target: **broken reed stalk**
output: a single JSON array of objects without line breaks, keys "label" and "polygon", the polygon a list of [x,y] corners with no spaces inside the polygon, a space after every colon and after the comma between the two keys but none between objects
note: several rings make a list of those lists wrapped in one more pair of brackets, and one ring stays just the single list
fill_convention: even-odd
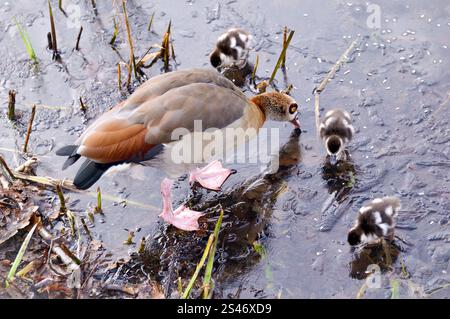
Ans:
[{"label": "broken reed stalk", "polygon": [[110,45],[114,45],[116,39],[118,34],[118,28],[117,23],[115,17],[113,17],[114,29],[113,35],[110,41]]},{"label": "broken reed stalk", "polygon": [[89,232],[89,228],[88,228],[84,219],[85,218],[80,217],[81,222],[84,230],[88,236],[91,242],[93,239],[93,238],[90,231]]},{"label": "broken reed stalk", "polygon": [[290,31],[289,35],[285,43],[283,43],[283,48],[281,52],[277,62],[270,78],[269,83],[273,83],[273,81],[278,70],[279,69],[284,57],[285,57],[287,49],[290,43],[295,32],[293,29],[292,31]]},{"label": "broken reed stalk", "polygon": [[9,90],[8,95],[8,115],[7,115],[9,120],[12,121],[15,119],[15,103],[16,91],[14,90]]},{"label": "broken reed stalk", "polygon": [[83,30],[83,26],[81,26],[78,34],[76,43],[75,50],[79,51],[79,44]]},{"label": "broken reed stalk", "polygon": [[36,111],[36,105],[33,105],[31,113],[31,116],[29,121],[24,145],[23,150],[24,154],[25,153],[27,152],[29,140],[31,133],[33,123]]},{"label": "broken reed stalk", "polygon": [[[287,26],[284,27],[283,36],[283,47],[287,46],[286,45],[287,37],[287,30],[288,32]],[[282,61],[281,66],[284,70],[286,66],[285,67],[286,59],[286,55],[284,55]]]},{"label": "broken reed stalk", "polygon": [[313,92],[315,99],[315,110],[316,126],[316,130],[317,136],[319,136],[320,116],[320,102],[319,95],[325,88],[328,83],[334,76],[343,64],[348,61],[348,58],[350,54],[356,46],[358,42],[356,39],[350,45],[339,58],[319,85],[313,90]]},{"label": "broken reed stalk", "polygon": [[121,82],[122,84],[121,75],[121,70],[120,61],[117,66],[118,68],[117,73],[118,71],[118,87],[120,93],[121,90]]},{"label": "broken reed stalk", "polygon": [[137,80],[138,76],[138,75],[136,67],[134,52],[133,43],[131,36],[131,31],[129,23],[128,16],[126,9],[126,1],[122,0],[123,13],[124,15],[125,22],[130,50],[130,66],[134,73]]},{"label": "broken reed stalk", "polygon": [[149,23],[147,29],[148,32],[152,31],[151,30],[154,18],[155,12],[153,12],[150,18]]},{"label": "broken reed stalk", "polygon": [[56,32],[54,20],[51,3],[50,4],[50,0],[48,0],[49,11],[50,23],[51,29],[52,45],[53,55],[53,59],[57,59],[59,56],[58,50],[57,49],[57,45]]},{"label": "broken reed stalk", "polygon": [[172,41],[170,42],[171,46],[171,52],[172,58],[175,62],[176,64],[176,59],[174,49],[173,43]]},{"label": "broken reed stalk", "polygon": [[252,73],[251,79],[251,83],[256,84],[255,81],[256,72],[259,64],[259,54],[257,54],[256,59],[256,60]]},{"label": "broken reed stalk", "polygon": [[80,105],[80,107],[81,111],[86,112],[87,109],[84,103],[83,102],[81,95],[79,99]]},{"label": "broken reed stalk", "polygon": [[76,260],[72,259],[73,253],[68,254],[66,251],[69,250],[65,246],[66,250],[63,250],[63,248],[61,248],[60,244],[52,244],[54,240],[54,239],[50,233],[42,226],[41,225],[38,229],[38,233],[41,238],[51,247],[51,251],[57,255],[61,260],[64,264],[68,266],[70,270],[72,270],[78,268],[78,265],[76,264]]},{"label": "broken reed stalk", "polygon": [[[145,249],[145,246],[146,242],[145,237],[142,237],[140,243],[138,250],[139,255],[140,254],[144,253]],[[181,293],[180,294],[181,296]]]},{"label": "broken reed stalk", "polygon": [[65,16],[67,17],[67,15],[63,8],[62,7],[62,0],[59,0],[58,3],[58,7],[59,9],[64,15]]},{"label": "broken reed stalk", "polygon": [[166,72],[168,71],[169,67],[170,49],[169,46],[170,42],[171,26],[171,21],[170,21],[167,29],[164,35],[162,43],[163,53],[164,68]]},{"label": "broken reed stalk", "polygon": [[200,261],[196,268],[194,273],[189,282],[188,285],[185,290],[181,297],[182,299],[186,299],[190,297],[190,293],[197,278],[200,272],[200,271],[204,264],[214,240],[214,236],[215,235],[211,234],[208,239],[206,246]]},{"label": "broken reed stalk", "polygon": [[51,50],[52,50],[52,39],[51,32],[49,32],[47,33],[48,49]]},{"label": "broken reed stalk", "polygon": [[5,281],[5,287],[7,288],[9,287],[9,283],[13,281],[16,273],[17,269],[21,262],[24,254],[27,248],[33,234],[37,226],[37,222],[29,232],[25,238],[14,261]]},{"label": "broken reed stalk", "polygon": [[127,62],[125,65],[126,66],[128,70],[128,74],[126,82],[126,87],[128,88],[131,82],[131,77],[132,71],[130,66]]},{"label": "broken reed stalk", "polygon": [[102,197],[100,187],[97,187],[97,205],[94,210],[95,213],[102,213]]},{"label": "broken reed stalk", "polygon": [[61,184],[57,184],[55,188],[60,202],[60,207],[59,209],[60,213],[64,213],[67,212],[67,211],[64,194],[63,195]]},{"label": "broken reed stalk", "polygon": [[215,287],[211,287],[212,275],[213,266],[217,245],[219,235],[219,231],[221,227],[224,212],[222,208],[221,209],[220,215],[216,223],[213,235],[214,237],[214,242],[211,248],[209,255],[207,264],[205,269],[205,273],[203,281],[203,299],[209,299],[212,297],[213,289]]}]

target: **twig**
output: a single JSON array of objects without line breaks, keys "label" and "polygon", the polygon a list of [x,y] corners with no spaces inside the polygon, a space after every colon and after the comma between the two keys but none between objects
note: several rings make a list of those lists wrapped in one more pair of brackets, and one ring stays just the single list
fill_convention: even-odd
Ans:
[{"label": "twig", "polygon": [[10,90],[8,94],[8,118],[11,122],[12,121],[15,119],[15,103],[16,91],[14,90]]},{"label": "twig", "polygon": [[327,85],[329,81],[333,78],[337,71],[340,69],[341,65],[347,62],[350,54],[356,46],[358,42],[356,39],[350,45],[344,52],[336,62],[325,77],[317,87],[313,91],[315,98],[315,108],[316,128],[317,136],[319,132],[320,118],[320,101],[319,96],[323,91]]},{"label": "twig", "polygon": [[64,264],[68,266],[70,270],[72,270],[78,268],[78,266],[71,256],[74,256],[73,253],[68,254],[67,252],[67,248],[66,246],[66,251],[61,248],[59,244],[54,244],[54,239],[52,235],[42,226],[41,225],[38,229],[38,233],[41,238],[49,245],[50,249],[50,251],[53,251],[61,260]]},{"label": "twig", "polygon": [[58,3],[58,7],[59,9],[64,15],[65,16],[67,17],[67,15],[63,8],[62,7],[62,0],[59,0]]},{"label": "twig", "polygon": [[80,105],[80,107],[81,111],[86,112],[87,109],[84,103],[83,102],[81,95],[79,99]]},{"label": "twig", "polygon": [[[288,32],[287,26],[285,26],[283,32],[283,47],[287,46],[286,45],[287,37],[287,30]],[[284,55],[282,60],[281,67],[283,69],[285,69],[286,65],[285,66],[286,60],[286,55]]]},{"label": "twig", "polygon": [[83,228],[91,241],[93,240],[93,238],[90,232],[88,227],[87,226],[85,221],[84,218],[80,217],[80,218]]},{"label": "twig", "polygon": [[31,167],[37,163],[38,159],[37,157],[33,157],[29,159],[22,164],[15,168],[15,171],[19,172],[24,173],[31,170],[29,169],[33,168]]},{"label": "twig", "polygon": [[83,26],[81,26],[78,34],[76,43],[75,50],[79,51],[79,44],[83,30]]},{"label": "twig", "polygon": [[36,105],[33,105],[31,113],[31,116],[28,125],[25,141],[23,149],[24,154],[25,153],[27,152],[28,144],[31,132],[34,119],[36,111]]},{"label": "twig", "polygon": [[118,87],[120,93],[121,90],[121,82],[122,84],[121,75],[121,69],[120,62],[117,64],[118,70],[117,69],[118,75]]}]

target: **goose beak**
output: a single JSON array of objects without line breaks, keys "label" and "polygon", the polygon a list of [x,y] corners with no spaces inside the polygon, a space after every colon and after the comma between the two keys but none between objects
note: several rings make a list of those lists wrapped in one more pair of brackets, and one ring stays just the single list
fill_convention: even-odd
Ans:
[{"label": "goose beak", "polygon": [[300,128],[300,123],[298,117],[298,115],[296,115],[296,117],[292,120],[289,122],[292,123],[296,128]]}]

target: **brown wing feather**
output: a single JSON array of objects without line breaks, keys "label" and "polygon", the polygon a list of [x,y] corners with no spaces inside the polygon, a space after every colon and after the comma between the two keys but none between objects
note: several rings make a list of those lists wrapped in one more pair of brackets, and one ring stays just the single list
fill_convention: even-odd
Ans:
[{"label": "brown wing feather", "polygon": [[99,163],[111,163],[134,159],[138,160],[144,156],[154,145],[148,144],[144,141],[147,130],[145,126],[141,124],[130,124],[127,120],[116,119],[112,118],[103,122],[83,138],[77,153]]}]

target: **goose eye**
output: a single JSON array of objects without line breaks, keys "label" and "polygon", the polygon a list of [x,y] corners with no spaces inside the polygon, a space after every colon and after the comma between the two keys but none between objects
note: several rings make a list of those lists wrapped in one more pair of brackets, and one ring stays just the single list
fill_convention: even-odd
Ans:
[{"label": "goose eye", "polygon": [[293,105],[292,103],[289,107],[289,112],[290,114],[294,114],[297,110],[298,106],[295,102]]}]

